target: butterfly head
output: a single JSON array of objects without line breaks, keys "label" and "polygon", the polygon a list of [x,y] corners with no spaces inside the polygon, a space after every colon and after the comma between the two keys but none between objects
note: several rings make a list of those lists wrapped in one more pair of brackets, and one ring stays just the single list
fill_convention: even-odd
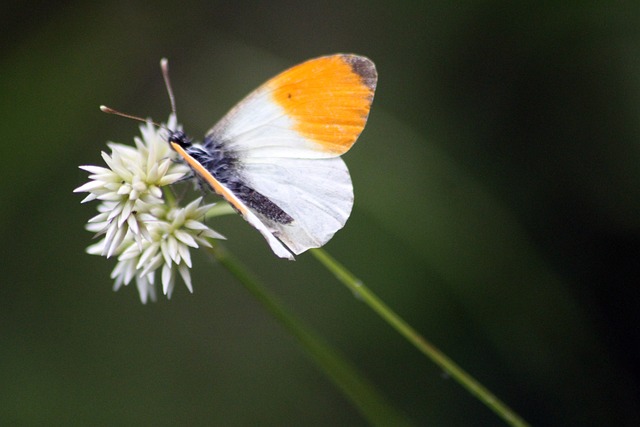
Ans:
[{"label": "butterfly head", "polygon": [[191,147],[192,143],[191,139],[182,131],[178,130],[179,131],[170,131],[167,139],[169,143],[174,143],[185,149]]}]

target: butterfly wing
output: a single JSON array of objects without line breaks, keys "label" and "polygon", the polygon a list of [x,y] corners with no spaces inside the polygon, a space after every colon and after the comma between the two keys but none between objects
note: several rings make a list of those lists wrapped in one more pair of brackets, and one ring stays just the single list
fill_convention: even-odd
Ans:
[{"label": "butterfly wing", "polygon": [[221,142],[229,149],[244,157],[313,158],[325,158],[338,156],[349,150],[360,134],[366,123],[377,82],[377,74],[373,62],[362,56],[339,54],[310,60],[289,69],[265,83],[245,98],[209,131],[208,135]]},{"label": "butterfly wing", "polygon": [[[310,248],[323,246],[345,223],[353,206],[353,189],[347,167],[338,156],[349,150],[360,134],[367,120],[377,81],[375,66],[369,59],[357,55],[340,54],[313,59],[298,65],[269,80],[244,99],[207,133],[206,141],[219,147],[233,159],[235,177],[249,188],[263,196],[285,213],[286,220],[281,216],[273,215],[273,209],[264,207],[261,202],[247,203],[247,197],[233,196],[245,209],[240,211],[246,219],[263,234],[276,254],[284,258],[282,242],[292,253],[299,254]],[[234,189],[228,188],[228,193],[234,193]]]},{"label": "butterfly wing", "polygon": [[340,157],[324,159],[272,158],[252,159],[245,164],[240,172],[247,185],[262,194],[294,220],[289,223],[273,220],[256,212],[268,229],[294,253],[299,254],[310,248],[319,247],[329,241],[336,231],[343,227],[350,215],[353,204],[353,188],[347,167]]}]

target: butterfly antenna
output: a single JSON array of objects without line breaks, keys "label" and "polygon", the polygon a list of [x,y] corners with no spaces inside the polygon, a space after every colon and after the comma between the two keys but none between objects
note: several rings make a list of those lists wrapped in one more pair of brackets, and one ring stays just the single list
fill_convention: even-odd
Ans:
[{"label": "butterfly antenna", "polygon": [[149,122],[153,124],[155,126],[159,128],[164,128],[163,126],[155,122],[136,116],[124,113],[103,105],[101,105],[100,110],[105,113],[115,115],[134,120],[146,123]]},{"label": "butterfly antenna", "polygon": [[173,92],[170,81],[169,74],[168,61],[166,58],[162,58],[160,63],[163,76],[170,101],[172,113],[176,116],[176,107],[175,100]]}]

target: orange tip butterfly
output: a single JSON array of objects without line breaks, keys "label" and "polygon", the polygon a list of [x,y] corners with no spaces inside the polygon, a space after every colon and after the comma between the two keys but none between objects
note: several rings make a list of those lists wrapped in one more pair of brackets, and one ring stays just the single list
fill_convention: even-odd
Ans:
[{"label": "orange tip butterfly", "polygon": [[[347,167],[340,157],[352,147],[366,124],[377,82],[377,74],[374,63],[367,58],[351,54],[336,54],[310,60],[290,68],[261,85],[240,102],[207,132],[202,143],[194,143],[181,131],[168,129],[168,142],[199,178],[225,199],[254,227],[264,236],[274,253],[281,258],[294,259],[293,255],[324,245],[345,225],[353,206],[353,187]],[[172,107],[175,113],[175,102],[169,81],[167,60],[163,59],[161,64]],[[144,121],[139,118],[102,106],[102,111]]]}]

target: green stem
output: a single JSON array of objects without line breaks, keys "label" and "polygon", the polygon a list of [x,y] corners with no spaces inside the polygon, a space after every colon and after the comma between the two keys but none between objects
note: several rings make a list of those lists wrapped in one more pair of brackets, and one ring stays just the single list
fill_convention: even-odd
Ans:
[{"label": "green stem", "polygon": [[386,426],[390,425],[399,426],[411,425],[405,416],[396,411],[376,389],[371,383],[362,377],[354,366],[347,361],[337,352],[312,332],[290,313],[285,310],[281,304],[274,296],[270,295],[264,285],[238,260],[229,253],[223,246],[216,242],[211,242],[215,245],[209,250],[215,258],[221,264],[244,285],[247,290],[297,339],[313,360],[358,409],[363,416],[373,425]]},{"label": "green stem", "polygon": [[386,305],[357,278],[325,251],[321,249],[313,249],[309,251],[317,259],[356,295],[418,349],[499,416],[510,425],[522,427],[529,425],[504,403],[450,359],[431,344]]}]

